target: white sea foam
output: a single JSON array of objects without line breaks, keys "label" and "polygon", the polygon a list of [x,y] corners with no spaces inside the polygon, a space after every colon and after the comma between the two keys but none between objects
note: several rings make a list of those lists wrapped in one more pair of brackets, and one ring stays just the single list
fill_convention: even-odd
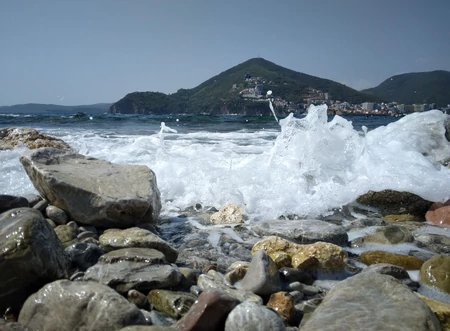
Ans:
[{"label": "white sea foam", "polygon": [[[80,132],[74,129],[42,129],[44,133],[58,136],[84,154],[114,162],[132,164],[145,164],[155,171],[162,197],[164,214],[176,212],[196,203],[217,208],[228,202],[240,203],[252,220],[275,218],[283,214],[296,214],[300,216],[316,216],[328,210],[354,201],[357,196],[370,190],[392,189],[411,192],[433,201],[442,201],[450,197],[450,169],[440,166],[436,161],[450,156],[450,144],[445,138],[444,121],[449,117],[437,110],[409,115],[389,125],[370,131],[365,135],[354,130],[350,121],[338,116],[327,123],[326,106],[310,107],[307,117],[298,120],[292,116],[280,120],[280,131],[273,130],[222,132],[193,131],[165,132],[163,138],[163,147],[159,130],[149,130],[149,134],[140,136],[114,133],[114,129],[86,129]],[[2,191],[11,194],[26,194],[34,191],[18,161],[18,151],[7,151],[0,154],[2,165]]]}]

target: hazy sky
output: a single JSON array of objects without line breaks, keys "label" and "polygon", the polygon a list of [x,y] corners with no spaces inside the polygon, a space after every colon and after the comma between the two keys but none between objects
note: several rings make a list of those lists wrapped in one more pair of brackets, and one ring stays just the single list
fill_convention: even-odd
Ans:
[{"label": "hazy sky", "polygon": [[440,69],[450,70],[450,0],[245,0],[0,0],[0,106],[31,102],[70,105],[115,102],[132,91],[159,91],[172,94],[180,88],[192,88],[222,71],[254,57],[262,57],[279,65],[301,72],[337,81],[357,89],[373,87],[394,74]]}]

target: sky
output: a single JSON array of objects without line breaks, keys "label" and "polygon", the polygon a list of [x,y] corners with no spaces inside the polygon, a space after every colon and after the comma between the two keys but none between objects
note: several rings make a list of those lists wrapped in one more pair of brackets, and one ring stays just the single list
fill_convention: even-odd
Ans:
[{"label": "sky", "polygon": [[392,76],[400,73],[436,70],[450,70],[450,0],[219,0],[0,0],[0,105],[31,103],[47,103],[65,105],[74,105],[115,102],[132,91],[156,91],[174,94],[179,88],[192,88],[220,73],[251,58],[260,57],[292,70],[336,81],[359,90],[376,86]]}]

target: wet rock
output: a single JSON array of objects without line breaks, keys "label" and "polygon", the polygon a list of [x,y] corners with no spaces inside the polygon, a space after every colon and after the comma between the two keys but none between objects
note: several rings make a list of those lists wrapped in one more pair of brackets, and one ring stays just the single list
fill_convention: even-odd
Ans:
[{"label": "wet rock", "polygon": [[93,232],[89,231],[85,231],[80,233],[77,235],[77,240],[82,241],[88,238],[92,238],[96,240],[100,239],[99,238],[97,234]]},{"label": "wet rock", "polygon": [[224,224],[241,223],[245,222],[246,218],[243,212],[242,207],[233,203],[229,203],[221,207],[219,211],[211,215],[210,222],[216,224]]},{"label": "wet rock", "polygon": [[252,292],[241,289],[232,288],[224,284],[223,281],[216,278],[208,274],[201,274],[198,279],[197,284],[203,292],[209,289],[215,289],[225,293],[241,302],[246,301],[253,301],[262,304],[263,301],[261,297],[257,295]]},{"label": "wet rock", "polygon": [[171,317],[175,319],[179,319],[186,314],[191,307],[197,299],[194,295],[186,292],[173,291],[157,289],[157,290],[151,290],[147,297],[149,301],[155,309],[166,314]]},{"label": "wet rock", "polygon": [[29,203],[29,207],[33,208],[37,203],[43,200],[39,195],[35,194],[28,194],[24,196],[26,198]]},{"label": "wet rock", "polygon": [[32,208],[33,208],[39,211],[44,214],[45,212],[45,210],[48,206],[49,205],[47,200],[43,199],[40,200],[40,201],[35,204]]},{"label": "wet rock", "polygon": [[397,279],[414,291],[418,289],[420,285],[416,282],[411,279],[407,271],[402,267],[390,264],[384,263],[380,263],[378,264],[374,264],[367,267],[360,272],[375,272],[386,275],[389,275]]},{"label": "wet rock", "polygon": [[442,235],[437,234],[425,233],[419,233],[414,235],[415,240],[419,247],[423,247],[434,252],[438,254],[443,254],[450,255],[450,237]]},{"label": "wet rock", "polygon": [[93,280],[109,286],[118,292],[124,294],[133,289],[143,292],[147,292],[153,289],[158,289],[176,287],[180,282],[183,276],[177,268],[169,265],[159,264],[165,261],[161,252],[152,249],[132,248],[130,249],[124,249],[107,253],[100,257],[98,263],[86,270],[84,280]]},{"label": "wet rock", "polygon": [[405,222],[424,222],[425,219],[424,216],[413,215],[409,214],[389,214],[382,217],[386,220],[386,221],[390,223]]},{"label": "wet rock", "polygon": [[369,265],[380,263],[386,263],[396,265],[404,268],[407,270],[418,270],[423,265],[424,261],[416,257],[405,255],[393,253],[382,251],[375,250],[373,251],[368,251],[361,253],[360,258],[364,264]]},{"label": "wet rock", "polygon": [[54,230],[59,239],[64,247],[67,247],[71,245],[76,241],[77,235],[77,231],[72,227],[68,225],[58,225]]},{"label": "wet rock", "polygon": [[253,253],[259,250],[264,250],[270,256],[276,252],[286,252],[291,258],[291,265],[295,268],[301,267],[303,269],[316,270],[328,272],[340,271],[346,266],[347,258],[347,253],[340,247],[331,243],[319,242],[307,245],[300,245],[276,236],[271,236],[265,238],[254,245],[252,249]]},{"label": "wet rock", "polygon": [[259,250],[254,253],[252,260],[244,277],[238,287],[252,292],[258,295],[263,296],[270,295],[281,290],[281,284],[280,277],[277,266],[265,251]]},{"label": "wet rock", "polygon": [[310,274],[309,273],[302,270],[295,269],[293,268],[288,268],[284,267],[279,270],[279,272],[282,280],[286,283],[300,282],[304,284],[310,285],[312,284],[314,280]]},{"label": "wet rock", "polygon": [[269,300],[267,304],[267,307],[272,309],[282,316],[288,321],[292,321],[294,319],[295,315],[294,302],[294,298],[287,292],[278,292],[271,295]]},{"label": "wet rock", "polygon": [[23,197],[20,197],[8,195],[0,195],[0,213],[2,213],[11,209],[25,207],[29,207],[29,203],[27,199]]},{"label": "wet rock", "polygon": [[156,310],[152,310],[147,314],[150,321],[150,323],[149,324],[157,326],[170,326],[174,325],[176,321],[166,314],[161,312],[159,312]]},{"label": "wet rock", "polygon": [[78,242],[69,246],[64,250],[72,262],[72,266],[82,271],[86,270],[90,267],[96,264],[100,256],[102,256],[104,253],[102,249],[96,245],[91,243],[84,243]]},{"label": "wet rock", "polygon": [[408,214],[420,216],[424,216],[432,203],[412,193],[406,192],[402,192],[391,190],[385,190],[377,192],[371,191],[358,197],[356,202],[369,206],[378,208],[383,215],[397,214]]},{"label": "wet rock", "polygon": [[97,226],[102,228],[115,227],[123,228],[144,222],[156,223],[161,208],[160,197],[154,173],[147,166],[122,165],[52,148],[44,148],[33,151],[28,151],[21,156],[20,160],[33,184],[40,194],[51,204],[64,210],[70,218],[78,223]]},{"label": "wet rock", "polygon": [[425,262],[420,269],[420,279],[423,283],[434,287],[438,289],[447,293],[450,293],[450,256],[444,255],[435,255],[430,259]]},{"label": "wet rock", "polygon": [[248,268],[248,267],[239,266],[225,274],[225,279],[229,284],[233,285],[237,282],[242,280],[245,276],[247,272]]},{"label": "wet rock", "polygon": [[448,201],[444,203],[438,202],[433,203],[427,212],[426,211],[425,217],[427,221],[437,225],[444,226],[450,226],[450,200],[448,200]]},{"label": "wet rock", "polygon": [[419,298],[425,302],[435,315],[438,319],[441,324],[441,326],[443,331],[449,331],[450,329],[450,303],[441,302],[439,301],[433,300],[418,293],[415,293]]},{"label": "wet rock", "polygon": [[34,331],[24,326],[19,323],[12,321],[6,321],[2,319],[0,319],[0,330],[5,331]]},{"label": "wet rock", "polygon": [[[366,272],[351,277],[339,283],[326,295],[323,301],[302,326],[300,330],[305,331],[319,330],[323,331],[340,330],[356,331],[365,330],[415,330],[419,331],[440,330],[439,322],[432,312],[425,303],[415,296],[413,292],[393,277],[372,272]],[[406,315],[408,318],[399,318]]]},{"label": "wet rock", "polygon": [[240,331],[247,330],[270,331],[284,331],[286,328],[282,320],[277,313],[269,309],[254,302],[248,302],[248,301],[240,304],[233,309],[226,319],[225,327],[225,331]]},{"label": "wet rock", "polygon": [[371,235],[367,235],[357,240],[352,241],[352,245],[357,242],[360,243],[370,243],[391,244],[408,243],[414,241],[414,237],[408,229],[404,227],[393,225],[384,226],[379,228],[375,230],[375,233]]},{"label": "wet rock", "polygon": [[208,289],[199,296],[197,302],[195,302],[187,313],[177,324],[177,329],[181,331],[187,331],[194,330],[199,331],[220,330],[224,330],[225,321],[230,311],[239,304],[238,300],[220,291],[212,289]]},{"label": "wet rock", "polygon": [[68,218],[66,213],[62,209],[55,206],[50,205],[46,207],[45,212],[48,218],[55,222],[55,224],[59,225],[63,225],[68,223]]},{"label": "wet rock", "polygon": [[23,143],[26,147],[30,149],[34,149],[44,147],[51,147],[64,150],[69,150],[71,149],[69,145],[60,139],[42,134],[34,129],[30,128],[7,128],[1,130],[0,150],[8,150],[12,149],[17,146],[19,142]]},{"label": "wet rock", "polygon": [[52,228],[39,211],[31,208],[16,208],[0,214],[0,313],[10,306],[15,307],[23,303],[27,297],[45,284],[57,279],[68,277],[67,271],[71,262],[66,255],[61,244]]},{"label": "wet rock", "polygon": [[117,330],[129,325],[145,325],[146,321],[139,309],[133,304],[129,303],[126,299],[110,288],[95,282],[89,282],[60,280],[46,285],[40,290],[28,298],[20,312],[19,322],[34,330],[58,331],[87,330],[94,331]]},{"label": "wet rock", "polygon": [[345,230],[345,231],[349,231],[353,229],[369,227],[374,226],[382,226],[386,225],[386,223],[383,219],[379,218],[363,218],[361,219],[357,219],[352,221],[348,223],[345,223],[342,225]]},{"label": "wet rock", "polygon": [[148,312],[151,308],[151,306],[146,296],[142,293],[138,291],[134,290],[130,290],[127,294],[127,298],[129,302],[134,304],[140,309],[148,310]]},{"label": "wet rock", "polygon": [[147,230],[135,227],[123,230],[115,229],[111,229],[107,230],[101,235],[99,239],[101,247],[106,251],[109,251],[122,248],[136,247],[141,248],[150,248],[158,250],[164,254],[166,259],[170,262],[176,262],[179,253],[165,241],[151,232]]},{"label": "wet rock", "polygon": [[175,328],[167,326],[152,325],[146,326],[140,326],[134,325],[136,326],[129,326],[121,329],[120,331],[180,331]]},{"label": "wet rock", "polygon": [[309,220],[272,220],[268,222],[259,222],[254,224],[251,228],[254,232],[262,236],[277,236],[291,241],[298,244],[311,244],[319,241],[333,243],[339,245],[347,244],[348,236],[346,230],[342,227],[324,221],[307,219]]}]

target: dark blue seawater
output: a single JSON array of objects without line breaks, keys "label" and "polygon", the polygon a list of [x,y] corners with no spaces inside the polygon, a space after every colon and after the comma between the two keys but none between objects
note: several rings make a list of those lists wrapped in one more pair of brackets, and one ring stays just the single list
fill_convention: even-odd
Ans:
[{"label": "dark blue seawater", "polygon": [[[130,115],[120,114],[82,115],[62,113],[49,113],[45,114],[0,114],[0,128],[9,127],[30,127],[38,129],[63,128],[73,129],[80,128],[85,129],[94,128],[108,131],[108,129],[117,134],[131,134],[142,135],[159,129],[162,122],[181,133],[195,131],[218,132],[231,132],[241,130],[249,132],[264,130],[277,130],[279,126],[272,116],[218,115],[185,115],[181,114],[165,115]],[[379,115],[344,115],[343,117],[352,122],[354,129],[360,131],[362,126],[366,126],[370,130],[396,121],[398,117]],[[329,116],[330,121],[333,116]]]}]

